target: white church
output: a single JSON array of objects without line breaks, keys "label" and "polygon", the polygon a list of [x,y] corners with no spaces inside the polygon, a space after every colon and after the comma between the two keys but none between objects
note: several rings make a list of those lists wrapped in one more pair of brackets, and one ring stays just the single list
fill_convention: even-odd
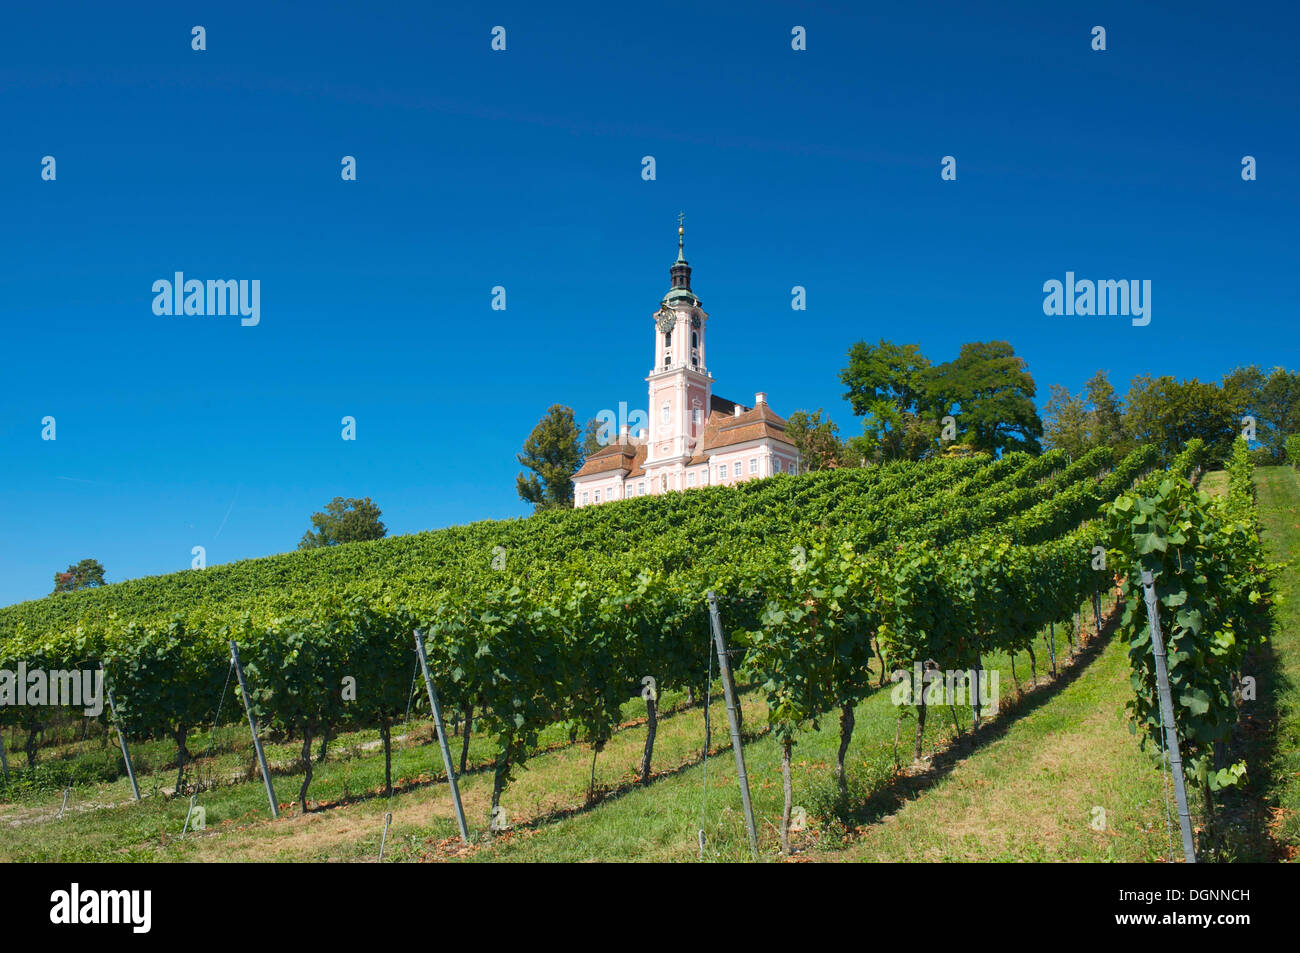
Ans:
[{"label": "white church", "polygon": [[649,398],[648,429],[633,435],[625,425],[615,441],[590,454],[573,478],[575,508],[636,496],[680,491],[711,485],[728,485],[785,472],[798,472],[800,457],[785,431],[786,421],[769,408],[765,393],[757,393],[750,407],[713,394],[713,378],[706,367],[707,314],[691,288],[691,268],[684,257],[684,226],[678,225],[679,252],[670,270],[671,287],[652,319],[654,327],[654,364],[647,378]]}]

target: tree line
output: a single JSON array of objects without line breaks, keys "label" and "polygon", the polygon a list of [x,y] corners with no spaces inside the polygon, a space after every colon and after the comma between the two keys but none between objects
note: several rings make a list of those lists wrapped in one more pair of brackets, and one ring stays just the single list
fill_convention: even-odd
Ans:
[{"label": "tree line", "polygon": [[[1075,458],[1097,447],[1110,447],[1122,454],[1139,445],[1153,445],[1167,463],[1192,439],[1202,440],[1213,463],[1228,458],[1235,437],[1245,435],[1255,464],[1278,464],[1287,460],[1286,439],[1300,432],[1300,374],[1278,367],[1266,370],[1257,365],[1236,368],[1216,382],[1143,374],[1134,377],[1122,398],[1104,370],[1098,370],[1076,395],[1054,383],[1041,415],[1036,404],[1037,387],[1025,360],[1005,341],[966,342],[952,361],[936,362],[922,352],[919,345],[880,340],[874,344],[859,340],[847,350],[847,364],[838,372],[852,415],[861,421],[861,434],[845,437],[826,409],[796,411],[788,418],[787,433],[799,451],[804,470],[875,465],[896,460],[1062,449]],[[573,506],[571,476],[600,445],[596,419],[580,428],[572,408],[555,403],[534,428],[517,459],[527,470],[516,478],[519,497],[539,510]]]}]

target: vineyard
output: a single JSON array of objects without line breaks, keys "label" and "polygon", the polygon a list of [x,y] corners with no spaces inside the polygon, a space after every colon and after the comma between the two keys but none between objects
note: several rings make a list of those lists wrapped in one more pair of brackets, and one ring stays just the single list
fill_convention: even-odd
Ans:
[{"label": "vineyard", "polygon": [[[1070,461],[1063,453],[928,461],[776,477],[731,488],[714,488],[273,557],[65,594],[0,610],[0,669],[88,669],[103,663],[116,705],[116,726],[133,742],[170,738],[176,747],[177,793],[185,791],[191,731],[239,721],[245,712],[231,684],[230,641],[239,646],[251,712],[263,728],[301,744],[300,807],[309,807],[313,742],[351,731],[376,731],[383,746],[388,789],[393,729],[421,708],[412,632],[423,632],[432,679],[468,750],[470,732],[492,742],[492,810],[545,740],[566,736],[598,756],[619,730],[630,700],[643,699],[649,727],[639,772],[643,784],[653,780],[656,704],[668,693],[694,701],[716,690],[707,596],[714,592],[736,675],[764,700],[768,727],[780,749],[786,790],[779,834],[788,853],[792,810],[790,763],[802,734],[828,715],[838,718],[840,738],[833,774],[842,791],[857,706],[870,695],[902,686],[915,723],[915,758],[939,687],[967,692],[977,729],[991,702],[981,670],[991,655],[1028,656],[1031,671],[1057,667],[1056,630],[1078,634],[1082,606],[1098,619],[1101,596],[1118,591],[1132,668],[1134,718],[1158,747],[1159,722],[1138,577],[1145,570],[1156,575],[1188,763],[1206,796],[1239,780],[1243,768],[1223,761],[1223,746],[1236,721],[1242,660],[1265,629],[1271,580],[1260,549],[1244,444],[1232,460],[1230,493],[1210,501],[1189,480],[1206,461],[1195,442],[1165,470],[1146,447],[1119,458],[1104,448]],[[39,709],[0,708],[0,726],[26,732],[29,763],[44,725]]]}]

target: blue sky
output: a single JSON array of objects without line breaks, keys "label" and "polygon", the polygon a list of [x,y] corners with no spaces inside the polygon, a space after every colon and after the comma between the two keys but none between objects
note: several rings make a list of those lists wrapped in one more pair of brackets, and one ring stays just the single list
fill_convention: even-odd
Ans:
[{"label": "blue sky", "polygon": [[[548,404],[565,403],[584,419],[624,401],[644,408],[653,312],[667,287],[677,212],[684,209],[695,288],[710,314],[709,364],[719,393],[746,402],[763,389],[778,412],[827,407],[847,434],[858,432],[836,377],[850,342],[888,337],[946,361],[964,340],[1008,339],[1027,360],[1044,403],[1051,382],[1075,389],[1102,367],[1122,391],[1137,372],[1216,379],[1239,363],[1300,367],[1296,326],[1297,14],[1290,4],[1105,3],[755,4],[392,4],[138,3],[123,6],[54,3],[10,5],[0,37],[0,305],[5,344],[0,399],[0,605],[47,594],[55,571],[87,555],[102,560],[111,580],[189,568],[192,546],[205,545],[209,564],[293,549],[315,511],[335,495],[374,497],[393,534],[528,512],[515,493],[516,451]],[[1044,317],[1042,282],[1071,270],[1081,277],[1151,279],[1152,324],[1138,329],[1121,317]],[[152,314],[152,283],[179,270],[189,277],[260,279],[262,321]],[[940,181],[941,156],[957,157],[957,181]],[[341,156],[357,157],[357,181],[340,180]],[[791,286],[807,288],[808,311],[791,311]],[[1255,155],[1259,180],[1242,182],[1240,161]],[[190,50],[192,26],[207,28],[207,51]],[[357,441],[340,440],[342,416],[357,418]],[[656,157],[657,180],[641,180],[641,156]],[[507,288],[507,311],[490,310],[494,285]],[[42,156],[56,157],[57,180],[41,181]],[[793,26],[807,28],[807,51],[790,49]],[[40,440],[43,416],[57,418],[57,440]],[[1096,24],[1107,28],[1107,51],[1089,48]],[[506,52],[489,49],[495,25],[506,27]]]}]

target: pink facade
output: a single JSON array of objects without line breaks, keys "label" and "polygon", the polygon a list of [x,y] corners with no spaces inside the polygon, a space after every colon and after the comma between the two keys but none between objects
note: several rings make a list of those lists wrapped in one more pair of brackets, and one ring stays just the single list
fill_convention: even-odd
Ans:
[{"label": "pink facade", "polygon": [[648,386],[647,429],[638,434],[621,433],[617,440],[591,454],[573,478],[575,507],[652,494],[681,491],[711,485],[729,485],[746,480],[799,471],[797,451],[785,433],[785,421],[769,408],[765,393],[756,394],[752,408],[718,397],[713,394],[713,379],[705,364],[708,316],[690,287],[690,268],[683,256],[683,231],[679,227],[679,254],[671,269],[672,287],[651,318],[654,344],[652,369],[646,379]]}]

